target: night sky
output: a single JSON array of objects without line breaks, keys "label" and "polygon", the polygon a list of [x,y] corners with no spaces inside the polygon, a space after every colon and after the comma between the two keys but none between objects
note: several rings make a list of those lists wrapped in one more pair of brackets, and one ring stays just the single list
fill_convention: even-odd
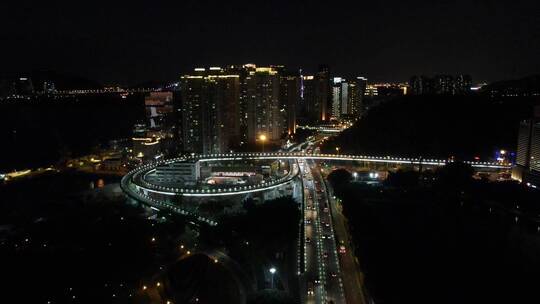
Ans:
[{"label": "night sky", "polygon": [[1,2],[0,7],[0,34],[2,53],[0,61],[0,73],[22,73],[38,69],[46,69],[79,75],[105,83],[131,84],[151,80],[171,80],[195,66],[223,65],[233,63],[282,64],[295,68],[301,67],[312,72],[320,62],[330,65],[333,73],[345,76],[364,75],[374,81],[406,81],[412,74],[456,73],[470,73],[475,81],[489,81],[521,77],[540,72],[540,1],[461,1],[376,1],[366,2],[324,1],[324,5],[308,1],[252,1],[248,2],[226,1],[189,1],[129,3],[123,5],[97,1],[82,1],[60,2],[55,1]]}]

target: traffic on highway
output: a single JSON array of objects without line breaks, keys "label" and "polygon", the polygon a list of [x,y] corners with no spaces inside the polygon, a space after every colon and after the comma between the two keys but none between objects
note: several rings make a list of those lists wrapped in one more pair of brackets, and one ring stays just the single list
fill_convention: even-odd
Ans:
[{"label": "traffic on highway", "polygon": [[[304,303],[346,303],[343,285],[343,280],[341,272],[340,261],[338,246],[339,241],[335,237],[329,203],[324,184],[317,165],[313,160],[299,159],[299,163],[304,189],[304,204],[303,208],[304,220],[304,263],[305,271],[303,277],[303,281],[305,288],[302,298]],[[308,146],[308,152],[312,148]]]}]

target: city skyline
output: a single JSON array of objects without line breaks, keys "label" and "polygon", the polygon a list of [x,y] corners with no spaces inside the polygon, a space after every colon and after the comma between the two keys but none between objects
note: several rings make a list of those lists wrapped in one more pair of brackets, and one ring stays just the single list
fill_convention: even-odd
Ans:
[{"label": "city skyline", "polygon": [[500,3],[485,0],[333,2],[185,0],[172,3],[42,2],[0,3],[3,54],[0,58],[0,160],[0,268],[6,278],[4,299],[16,298],[25,303],[240,304],[509,303],[540,303],[537,289],[540,279],[540,1],[524,0]]}]

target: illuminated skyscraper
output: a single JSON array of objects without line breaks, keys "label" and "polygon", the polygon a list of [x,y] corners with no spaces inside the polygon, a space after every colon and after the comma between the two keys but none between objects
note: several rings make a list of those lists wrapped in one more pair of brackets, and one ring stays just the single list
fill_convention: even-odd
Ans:
[{"label": "illuminated skyscraper", "polygon": [[367,78],[363,77],[357,77],[355,81],[349,81],[349,103],[350,115],[353,119],[357,119],[361,117],[363,108],[363,102],[366,89],[367,85]]},{"label": "illuminated skyscraper", "polygon": [[531,137],[530,158],[530,168],[535,174],[540,175],[540,121],[538,120],[536,121],[535,121],[532,127]]},{"label": "illuminated skyscraper", "polygon": [[347,81],[343,78],[339,77],[333,77],[332,94],[332,116],[331,114],[332,119],[338,120],[344,115],[348,115],[350,110],[349,105],[350,100],[349,99],[349,85]]},{"label": "illuminated skyscraper", "polygon": [[424,76],[415,76],[411,77],[409,84],[411,91],[409,92],[413,95],[464,95],[470,93],[471,89],[472,79],[470,75],[461,74],[455,77],[448,75],[437,75],[432,78]]},{"label": "illuminated skyscraper", "polygon": [[330,120],[330,116],[332,101],[332,93],[330,87],[330,72],[328,66],[320,65],[318,71],[315,76],[315,86],[314,105],[314,109],[318,114],[318,121],[326,121]]},{"label": "illuminated skyscraper", "polygon": [[528,120],[525,120],[520,123],[518,138],[518,142],[516,160],[516,166],[513,170],[512,174],[513,178],[530,183],[540,188],[540,107],[536,107],[534,117]]},{"label": "illuminated skyscraper", "polygon": [[349,114],[351,110],[349,104],[349,83],[345,80],[343,80],[341,87],[341,115],[347,115]]},{"label": "illuminated skyscraper", "polygon": [[318,108],[315,107],[315,85],[314,76],[308,75],[301,75],[301,83],[300,96],[299,103],[297,107],[297,117],[301,124],[309,124],[314,122],[318,122],[320,118],[320,114]]},{"label": "illuminated skyscraper", "polygon": [[229,68],[229,74],[238,74],[240,77],[239,101],[240,139],[240,146],[248,142],[247,132],[248,128],[248,100],[249,102],[248,93],[248,87],[247,80],[249,76],[250,72],[254,72],[256,68],[256,64],[246,64],[242,66],[233,66]]},{"label": "illuminated skyscraper", "polygon": [[282,72],[280,79],[280,93],[281,107],[280,111],[282,115],[283,125],[286,129],[287,135],[292,135],[296,133],[297,105],[299,105],[301,101],[301,96],[302,90],[301,86],[303,81],[298,73],[288,73]]},{"label": "illuminated skyscraper", "polygon": [[213,67],[209,69],[197,68],[192,75],[185,75],[181,77],[181,104],[183,148],[185,152],[208,153],[219,153],[226,152],[238,146],[240,135],[239,100],[240,87],[239,74],[229,74],[219,67]]},{"label": "illuminated skyscraper", "polygon": [[254,71],[250,71],[246,78],[247,90],[247,136],[248,142],[255,143],[260,136],[264,135],[269,142],[277,142],[281,139],[283,120],[281,115],[280,98],[280,77],[278,71],[272,67],[257,67]]},{"label": "illuminated skyscraper", "polygon": [[520,122],[518,137],[518,142],[516,160],[516,164],[523,167],[528,167],[530,162],[530,149],[531,143],[532,125],[531,120],[525,120]]}]

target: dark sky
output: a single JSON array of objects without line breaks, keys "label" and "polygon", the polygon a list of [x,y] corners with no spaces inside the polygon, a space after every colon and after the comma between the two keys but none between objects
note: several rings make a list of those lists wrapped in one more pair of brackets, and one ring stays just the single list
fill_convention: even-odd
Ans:
[{"label": "dark sky", "polygon": [[40,69],[47,69],[80,75],[103,82],[135,83],[150,80],[171,80],[195,66],[254,62],[260,64],[282,64],[311,71],[320,63],[328,63],[334,73],[345,76],[364,75],[373,80],[395,81],[408,79],[411,74],[458,73],[470,73],[475,81],[508,79],[540,72],[540,0],[497,1],[405,1],[323,1],[323,5],[310,1],[287,1],[253,0],[249,2],[225,1],[178,1],[116,4],[97,1],[16,1],[1,2],[0,9],[1,72],[14,73]]}]

